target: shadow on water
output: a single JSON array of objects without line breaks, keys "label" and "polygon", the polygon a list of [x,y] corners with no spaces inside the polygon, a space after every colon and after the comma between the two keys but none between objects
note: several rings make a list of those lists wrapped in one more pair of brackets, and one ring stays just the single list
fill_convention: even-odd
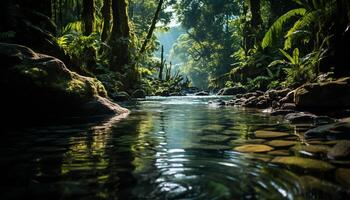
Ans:
[{"label": "shadow on water", "polygon": [[207,106],[206,102],[213,97],[200,98],[196,97],[174,97],[170,98],[151,98],[128,105],[132,112],[127,118],[119,118],[65,126],[51,126],[21,130],[7,131],[0,142],[2,171],[1,173],[2,191],[0,199],[143,199],[337,199],[345,198],[349,195],[338,185],[333,182],[331,174],[300,171],[268,163],[272,156],[264,154],[243,154],[233,151],[234,147],[246,141],[253,131],[261,128],[281,130],[291,132],[291,128],[277,117],[271,117],[255,110],[247,110]]}]

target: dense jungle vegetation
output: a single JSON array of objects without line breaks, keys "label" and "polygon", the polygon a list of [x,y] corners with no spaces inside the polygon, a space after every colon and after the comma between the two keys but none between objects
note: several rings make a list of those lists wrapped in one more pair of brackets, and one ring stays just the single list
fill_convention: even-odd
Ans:
[{"label": "dense jungle vegetation", "polygon": [[[9,0],[3,3],[1,14],[5,22],[1,24],[0,35],[1,42],[11,42],[26,45],[41,53],[45,53],[60,58],[70,69],[83,75],[95,77],[103,83],[110,95],[117,94],[123,91],[130,93],[138,89],[144,89],[148,95],[168,95],[192,86],[202,89],[215,91],[223,87],[243,87],[248,90],[263,90],[280,87],[295,87],[307,82],[316,82],[320,79],[339,77],[350,74],[347,57],[349,48],[350,3],[346,0],[179,0],[77,0],[23,1]],[[8,16],[18,16],[25,17],[25,25],[36,31],[26,31],[30,29],[13,23]],[[42,40],[43,36],[49,45],[42,45]],[[17,9],[23,9],[20,13]]]}]

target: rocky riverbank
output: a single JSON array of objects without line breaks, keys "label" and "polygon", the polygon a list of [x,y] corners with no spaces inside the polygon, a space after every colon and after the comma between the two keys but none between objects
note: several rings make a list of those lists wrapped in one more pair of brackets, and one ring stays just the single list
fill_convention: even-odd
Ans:
[{"label": "rocky riverbank", "polygon": [[262,155],[257,157],[253,156],[254,160],[255,158],[278,165],[282,165],[312,172],[314,171],[332,173],[337,181],[342,183],[345,187],[350,188],[349,177],[350,173],[350,86],[350,76],[333,81],[318,83],[306,84],[293,90],[287,88],[279,90],[258,91],[240,94],[235,93],[235,98],[229,101],[217,100],[208,103],[217,106],[234,106],[239,107],[254,108],[274,116],[283,116],[284,121],[289,123],[293,131],[279,131],[272,129],[268,129],[254,130],[252,134],[242,143],[235,141],[235,151],[247,154]]}]

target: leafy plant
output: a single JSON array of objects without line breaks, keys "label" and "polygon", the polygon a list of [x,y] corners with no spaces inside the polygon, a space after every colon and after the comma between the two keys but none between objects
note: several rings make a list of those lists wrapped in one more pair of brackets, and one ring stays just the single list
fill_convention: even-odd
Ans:
[{"label": "leafy plant", "polygon": [[[327,27],[327,23],[331,18],[336,11],[336,0],[315,0],[311,1],[305,0],[295,0],[301,7],[289,11],[277,19],[272,25],[266,33],[262,41],[261,46],[265,48],[272,45],[272,44],[279,35],[281,35],[284,26],[292,19],[298,17],[298,20],[296,20],[290,29],[286,32],[285,36],[284,49],[290,49],[292,46],[293,39],[297,36],[302,34],[311,37],[311,36],[315,38],[315,47],[319,47],[320,43],[322,40],[322,33],[326,31]],[[303,41],[309,41],[308,39]]]}]

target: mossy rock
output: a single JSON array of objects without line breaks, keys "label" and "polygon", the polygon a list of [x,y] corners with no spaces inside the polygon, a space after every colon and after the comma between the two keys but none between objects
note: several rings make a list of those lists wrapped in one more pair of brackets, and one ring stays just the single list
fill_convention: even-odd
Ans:
[{"label": "mossy rock", "polygon": [[255,137],[258,138],[265,139],[269,139],[285,137],[290,136],[290,134],[285,132],[274,131],[264,130],[257,130],[259,131],[255,131]]},{"label": "mossy rock", "polygon": [[281,157],[279,156],[280,157],[276,157],[270,162],[277,164],[281,164],[286,165],[293,166],[304,169],[309,170],[319,171],[322,172],[332,170],[335,168],[333,165],[328,163],[324,161],[307,158],[298,157],[294,156]]},{"label": "mossy rock", "polygon": [[273,140],[266,143],[266,144],[273,147],[289,147],[294,145],[298,142],[295,141],[285,140]]},{"label": "mossy rock", "polygon": [[7,96],[4,104],[12,110],[7,114],[11,121],[15,119],[20,115],[26,118],[38,121],[53,118],[78,117],[88,117],[104,115],[111,115],[128,112],[127,110],[112,102],[107,99],[107,93],[102,83],[95,78],[83,76],[69,70],[61,60],[47,55],[39,54],[24,46],[12,44],[0,43],[0,59],[4,64],[0,69],[0,85],[3,90],[3,94]]},{"label": "mossy rock", "polygon": [[244,145],[236,147],[233,149],[236,151],[244,153],[263,153],[268,152],[273,150],[273,148],[267,145],[257,144],[246,144],[248,145]]}]

